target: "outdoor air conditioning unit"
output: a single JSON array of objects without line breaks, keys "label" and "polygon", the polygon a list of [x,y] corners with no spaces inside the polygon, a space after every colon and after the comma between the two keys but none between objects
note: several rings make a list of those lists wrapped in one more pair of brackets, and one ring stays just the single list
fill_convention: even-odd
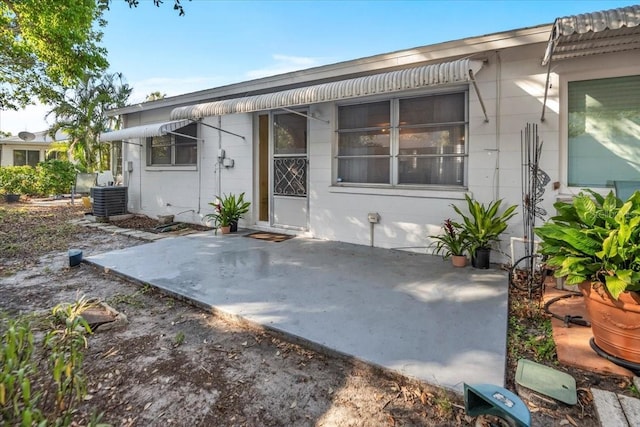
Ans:
[{"label": "outdoor air conditioning unit", "polygon": [[93,213],[95,217],[107,218],[111,216],[126,214],[128,201],[128,187],[120,186],[113,186],[109,187],[93,187],[91,191],[93,199]]}]

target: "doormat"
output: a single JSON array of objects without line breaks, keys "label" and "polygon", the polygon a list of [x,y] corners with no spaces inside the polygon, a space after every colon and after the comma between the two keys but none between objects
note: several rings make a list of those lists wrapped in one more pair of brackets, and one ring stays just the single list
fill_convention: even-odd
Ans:
[{"label": "doormat", "polygon": [[265,232],[254,232],[245,236],[261,240],[272,242],[280,242],[285,241],[296,236],[293,235],[283,234],[279,233]]}]

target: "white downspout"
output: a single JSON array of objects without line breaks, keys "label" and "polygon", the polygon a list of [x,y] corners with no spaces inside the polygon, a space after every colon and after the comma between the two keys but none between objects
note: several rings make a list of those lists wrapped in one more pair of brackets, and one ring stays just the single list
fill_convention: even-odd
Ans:
[{"label": "white downspout", "polygon": [[500,157],[501,137],[501,133],[500,129],[501,125],[501,60],[499,51],[496,51],[496,117],[495,121],[496,137],[496,144],[495,148],[496,158],[496,164],[494,186],[494,200],[498,200],[500,197]]},{"label": "white downspout", "polygon": [[[221,164],[222,160],[216,155],[216,165],[218,177],[218,188],[217,195],[222,197],[222,191],[221,187],[222,183],[221,176],[221,170],[222,172]],[[222,134],[221,130],[222,126],[222,117],[218,115],[218,154],[222,148]]]}]

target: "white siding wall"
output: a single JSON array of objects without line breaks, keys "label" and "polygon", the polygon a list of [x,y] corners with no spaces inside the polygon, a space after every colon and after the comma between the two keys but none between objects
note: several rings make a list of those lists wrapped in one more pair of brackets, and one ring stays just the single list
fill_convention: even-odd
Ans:
[{"label": "white siding wall", "polygon": [[[515,204],[520,205],[521,197],[520,172],[521,168],[520,149],[520,133],[527,123],[540,123],[546,69],[540,66],[540,58],[544,50],[544,44],[530,47],[514,49],[488,55],[488,63],[475,77],[490,120],[487,124],[474,87],[469,87],[469,128],[468,191],[476,199],[486,203],[498,198],[504,198],[504,206]],[[316,237],[368,245],[371,239],[367,213],[376,211],[381,217],[380,223],[374,226],[374,246],[389,248],[404,248],[425,253],[430,243],[427,235],[439,233],[443,220],[457,217],[450,204],[456,204],[464,208],[464,192],[439,192],[423,190],[380,190],[331,187],[332,178],[331,174],[332,148],[335,144],[335,126],[332,119],[331,125],[316,121],[311,122],[310,208],[311,216],[310,232]],[[547,120],[540,130],[541,137],[545,140],[545,168],[555,182],[557,178],[557,114],[547,113]],[[334,119],[334,105],[321,104],[311,110],[316,116]],[[510,235],[522,235],[521,218],[517,217],[503,240],[508,243]],[[553,89],[550,94],[552,99],[555,95]]]},{"label": "white siding wall", "polygon": [[13,151],[18,150],[39,151],[39,157],[40,161],[44,161],[45,159],[46,152],[49,148],[49,144],[43,145],[34,145],[12,144],[1,144],[0,147],[1,152],[0,155],[0,167],[7,166],[13,166]]},{"label": "white siding wall", "polygon": [[[563,102],[562,91],[566,91],[566,79],[603,77],[636,73],[640,66],[640,55],[614,54],[567,61],[555,64],[550,82],[545,121],[541,122],[546,71],[540,64],[546,44],[539,44],[487,53],[485,67],[475,76],[490,120],[486,123],[476,91],[469,86],[469,124],[468,193],[484,204],[499,198],[504,199],[503,207],[521,204],[521,134],[527,123],[537,124],[540,138],[544,143],[540,166],[552,178],[544,196],[543,207],[551,214],[559,193],[552,184],[566,182],[564,175],[563,147],[566,143],[566,124],[560,120]],[[457,217],[450,204],[464,207],[464,192],[333,187],[333,153],[336,142],[336,104],[324,103],[310,106],[309,114],[330,122],[309,120],[309,233],[312,237],[369,245],[371,237],[367,214],[374,211],[380,214],[380,223],[374,226],[374,246],[388,248],[403,248],[425,253],[430,243],[427,235],[439,233],[443,220]],[[178,217],[181,221],[200,222],[203,215],[212,211],[208,204],[216,194],[245,192],[248,200],[253,202],[257,192],[253,171],[256,130],[252,113],[207,118],[204,122],[244,136],[246,140],[201,126],[201,136],[205,139],[199,146],[198,171],[150,170],[146,167],[145,151],[136,146],[126,145],[125,160],[134,161],[134,171],[130,179],[130,210],[152,216],[189,210]],[[169,110],[129,115],[127,126],[168,120]],[[520,208],[503,239],[501,249],[508,254],[509,236],[522,236],[522,214]],[[235,160],[235,168],[219,170],[216,163],[220,143],[228,157]],[[257,205],[252,203],[252,212],[243,225],[255,224]],[[504,255],[494,255],[493,261],[507,261]],[[143,190],[140,196],[140,181]]]},{"label": "white siding wall", "polygon": [[[198,167],[147,167],[146,141],[142,138],[132,141],[144,145],[123,144],[125,169],[128,161],[133,162],[133,170],[126,182],[129,187],[129,211],[154,217],[170,214],[176,215],[176,220],[185,222],[202,223],[204,215],[212,212],[212,208],[208,203],[213,201],[216,195],[223,193],[238,193],[245,191],[247,200],[252,201],[252,117],[248,114],[206,118],[205,123],[245,136],[246,140],[216,130],[203,125],[200,126],[200,137],[204,139],[198,142]],[[127,127],[168,120],[169,111],[160,112],[155,111],[129,116]],[[226,157],[233,159],[235,163],[233,168],[220,168],[217,163],[218,151],[220,145],[226,152]],[[253,223],[252,217],[248,216],[245,223]]]}]

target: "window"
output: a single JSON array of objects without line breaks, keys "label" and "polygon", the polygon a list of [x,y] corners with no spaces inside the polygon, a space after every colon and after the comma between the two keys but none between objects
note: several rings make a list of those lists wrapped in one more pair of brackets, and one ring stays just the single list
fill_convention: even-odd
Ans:
[{"label": "window", "polygon": [[36,150],[13,150],[13,166],[22,166],[26,165],[34,167],[39,163],[40,159],[40,152]]},{"label": "window", "polygon": [[640,76],[628,76],[624,77],[568,82],[568,151],[567,180],[568,186],[583,187],[612,187],[615,180],[638,180],[640,173]]},{"label": "window", "polygon": [[147,164],[156,166],[167,165],[197,165],[197,159],[197,123],[192,123],[188,125],[178,129],[173,133],[157,137],[147,138],[147,143],[148,157]]},{"label": "window", "polygon": [[461,187],[465,185],[466,142],[467,126],[466,91],[411,98],[400,99],[339,107],[338,118],[337,183],[348,183]]}]

